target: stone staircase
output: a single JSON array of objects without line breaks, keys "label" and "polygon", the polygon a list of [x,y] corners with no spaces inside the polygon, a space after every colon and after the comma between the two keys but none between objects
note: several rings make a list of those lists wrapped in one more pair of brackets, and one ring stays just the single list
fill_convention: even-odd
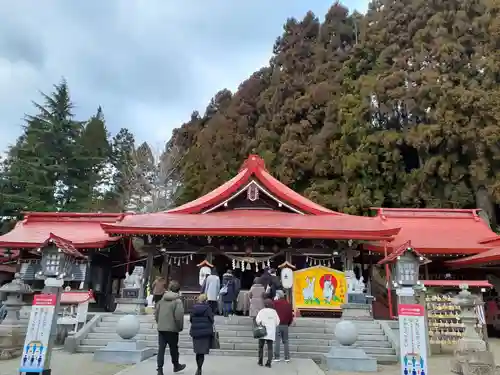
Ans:
[{"label": "stone staircase", "polygon": [[[327,353],[331,346],[339,345],[334,336],[334,328],[339,319],[301,318],[297,318],[290,329],[290,349],[292,358],[308,358],[320,360],[323,353]],[[216,327],[220,337],[221,350],[211,350],[211,354],[216,354],[242,356],[256,356],[257,350],[257,342],[252,336],[252,318],[235,316],[227,318],[217,316],[216,321]],[[396,363],[397,359],[395,350],[377,321],[361,321],[356,323],[358,330],[358,340],[356,344],[364,349],[366,353],[376,358],[379,363]],[[93,327],[76,348],[76,352],[85,353],[94,352],[111,341],[121,340],[117,334],[115,328],[120,315],[108,314],[103,314]],[[153,316],[148,315],[139,316],[141,329],[136,339],[145,341],[149,347],[157,347],[157,331]],[[185,329],[180,335],[179,345],[181,354],[192,354],[192,341],[189,335],[189,322],[186,316]]]}]

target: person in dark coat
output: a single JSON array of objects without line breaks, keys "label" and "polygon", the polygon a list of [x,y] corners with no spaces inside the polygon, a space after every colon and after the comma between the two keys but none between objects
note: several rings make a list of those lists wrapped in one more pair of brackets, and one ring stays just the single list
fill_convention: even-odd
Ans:
[{"label": "person in dark coat", "polygon": [[225,317],[227,317],[232,314],[233,303],[236,297],[236,285],[235,278],[230,269],[223,275],[222,287],[220,292],[223,305],[223,313]]},{"label": "person in dark coat", "polygon": [[193,350],[196,356],[197,370],[195,375],[202,375],[202,368],[205,357],[209,353],[214,333],[214,315],[211,307],[207,302],[207,298],[205,294],[201,294],[198,298],[197,303],[192,307],[192,311],[190,315],[190,320],[191,324],[190,331],[190,335],[193,341]]},{"label": "person in dark coat", "polygon": [[270,270],[269,268],[265,268],[260,278],[261,284],[263,285],[266,290],[271,283],[271,279]]},{"label": "person in dark coat", "polygon": [[261,282],[265,289],[265,297],[272,300],[275,298],[277,290],[281,289],[281,283],[279,279],[276,274],[276,270],[271,268],[265,270],[260,278]]}]

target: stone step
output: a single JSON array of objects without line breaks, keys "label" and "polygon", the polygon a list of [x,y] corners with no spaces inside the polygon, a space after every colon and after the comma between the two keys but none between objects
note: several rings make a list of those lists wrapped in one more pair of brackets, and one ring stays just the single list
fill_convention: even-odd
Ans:
[{"label": "stone step", "polygon": [[[299,344],[309,345],[330,346],[339,345],[337,341],[332,339],[309,339],[301,337],[299,338],[290,338],[290,344],[293,345],[301,345]],[[88,334],[87,339],[93,339],[103,341],[105,342],[121,340],[119,336],[115,334],[92,332]],[[392,348],[391,344],[388,340],[372,341],[364,341],[358,340],[356,345],[363,347],[373,347]],[[239,343],[246,343],[254,341],[253,337],[234,337],[220,336],[221,342],[232,343],[234,344]],[[139,335],[135,337],[138,340],[150,342],[157,342],[157,335]],[[191,337],[185,333],[180,335],[180,342],[191,342]]]},{"label": "stone step", "polygon": [[[290,330],[297,333],[306,333],[333,334],[335,331],[335,327],[303,327],[291,326]],[[240,325],[216,324],[217,330],[222,331],[227,331],[248,332],[252,331],[252,325]],[[379,328],[375,327],[371,329],[363,328],[358,328],[358,334],[363,335],[380,335],[383,331]],[[116,329],[116,323],[106,322],[102,322],[97,325],[96,329],[103,329],[115,331]],[[156,323],[140,323],[140,333],[149,330],[156,330]],[[190,324],[185,324],[184,329],[189,331]]]},{"label": "stone step", "polygon": [[[251,357],[256,357],[256,350],[211,350],[210,355],[240,356]],[[397,356],[394,354],[375,354],[371,355],[376,359],[379,364],[392,364],[397,362]],[[323,358],[322,353],[314,352],[309,353],[305,352],[291,352],[291,356],[293,361],[293,358],[307,358],[319,361]],[[101,347],[99,346],[82,345],[84,346],[78,346],[77,351],[79,353],[93,353]],[[193,355],[192,349],[180,349],[180,355]]]},{"label": "stone step", "polygon": [[[292,326],[295,327],[302,327],[321,328],[328,327],[333,328],[341,319],[329,319],[307,318],[296,318]],[[252,320],[250,317],[236,316],[225,318],[220,316],[216,316],[216,324],[235,325],[251,325]],[[369,329],[374,328],[381,328],[377,321],[357,321],[356,325],[359,329],[363,328]],[[111,322],[117,322],[122,316],[115,314],[105,314],[102,318],[102,323]],[[140,315],[138,317],[140,322],[145,324],[149,323],[153,324],[155,323],[153,315]],[[187,315],[185,318],[186,322],[190,321]]]},{"label": "stone step", "polygon": [[[291,327],[289,331],[298,334],[304,333],[313,334],[334,334],[335,329],[333,327],[323,328],[297,327]],[[252,332],[252,325],[244,326],[216,325],[216,327],[219,332],[231,331],[229,332]],[[95,329],[95,331],[108,332],[116,332],[116,324],[103,323],[99,323]],[[384,332],[380,328],[371,330],[361,329],[358,328],[358,334],[363,335],[373,335],[375,336],[380,335]],[[141,324],[140,328],[140,332],[144,334],[155,333],[157,330],[155,325],[151,325]],[[185,330],[189,330],[190,325],[188,323],[184,328]]]},{"label": "stone step", "polygon": [[[321,345],[311,340],[308,342],[300,342],[300,340],[290,342],[290,352],[314,352],[327,353],[331,346],[329,345]],[[252,339],[252,341],[231,343],[221,340],[220,344],[222,350],[257,350],[258,344],[256,340]],[[358,343],[357,345],[363,348],[368,354],[394,354],[394,350],[393,348],[370,346],[362,346]],[[83,339],[83,345],[94,346],[105,346],[112,340],[100,339]],[[192,340],[182,340],[178,342],[180,348],[185,348],[192,349]],[[157,340],[146,340],[145,342],[148,347],[157,347]],[[337,342],[335,346],[340,346]]]},{"label": "stone step", "polygon": [[[333,337],[333,333],[319,332],[321,333],[300,332],[296,332],[295,327],[289,331],[289,338],[330,339]],[[251,329],[243,331],[239,331],[222,329],[218,328],[218,332],[221,337],[252,337],[253,333]],[[386,336],[379,330],[378,334],[359,334],[357,338],[361,341],[383,341],[387,340]],[[96,327],[93,332],[98,333],[116,333],[116,329],[113,327]],[[157,329],[141,329],[138,335],[153,335],[157,334]],[[187,336],[187,329],[186,334]]]}]

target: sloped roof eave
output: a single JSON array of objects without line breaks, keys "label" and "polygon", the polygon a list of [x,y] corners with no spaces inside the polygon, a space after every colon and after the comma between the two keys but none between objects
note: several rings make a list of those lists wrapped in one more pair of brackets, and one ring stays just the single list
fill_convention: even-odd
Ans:
[{"label": "sloped roof eave", "polygon": [[472,255],[458,259],[450,260],[444,263],[448,266],[460,268],[460,267],[477,266],[489,264],[500,264],[500,247],[497,247],[484,251],[478,254]]},{"label": "sloped roof eave", "polygon": [[305,213],[314,215],[331,214],[343,215],[328,209],[306,198],[294,191],[271,175],[266,169],[263,161],[258,155],[250,155],[245,162],[237,175],[227,182],[206,194],[192,201],[178,207],[165,211],[165,213],[181,213],[190,214],[199,213],[228,199],[242,188],[251,180],[253,176],[263,185],[263,187],[282,201],[290,204]]}]

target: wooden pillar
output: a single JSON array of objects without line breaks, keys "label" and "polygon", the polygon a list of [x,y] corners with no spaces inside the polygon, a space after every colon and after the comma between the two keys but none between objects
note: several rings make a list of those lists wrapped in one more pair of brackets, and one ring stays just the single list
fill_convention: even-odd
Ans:
[{"label": "wooden pillar", "polygon": [[153,268],[154,256],[156,249],[150,249],[152,248],[148,249],[148,255],[146,263],[145,271],[144,290],[144,296],[147,297],[146,291],[152,282],[152,280],[151,276]]},{"label": "wooden pillar", "polygon": [[[385,264],[386,277],[387,287],[387,291],[388,295],[387,296],[389,315],[391,320],[394,319],[393,307],[392,302],[392,294],[391,281],[391,277],[390,268],[388,263]],[[384,244],[384,257],[387,257],[387,241],[385,241]]]},{"label": "wooden pillar", "polygon": [[166,254],[164,254],[163,257],[162,270],[162,274],[165,279],[167,282],[168,285],[169,269],[168,258]]},{"label": "wooden pillar", "polygon": [[[292,290],[293,292],[293,286],[292,289],[287,289],[285,292],[285,296],[288,302],[290,302],[293,306],[293,295]],[[287,250],[286,252],[285,250],[285,261],[291,264],[293,264],[292,259],[292,252],[291,250]]]}]

